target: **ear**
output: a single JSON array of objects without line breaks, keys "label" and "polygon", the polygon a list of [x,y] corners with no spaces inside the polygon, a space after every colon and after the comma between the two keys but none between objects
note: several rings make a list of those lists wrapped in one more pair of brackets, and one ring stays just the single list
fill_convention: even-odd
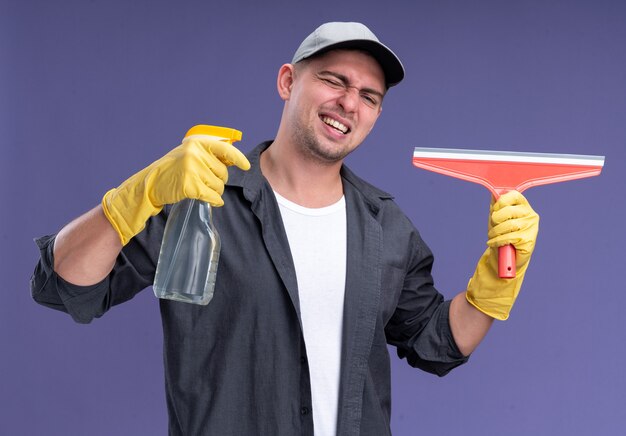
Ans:
[{"label": "ear", "polygon": [[277,80],[277,88],[279,96],[284,100],[288,100],[290,96],[294,80],[295,70],[293,64],[283,64],[279,70]]}]

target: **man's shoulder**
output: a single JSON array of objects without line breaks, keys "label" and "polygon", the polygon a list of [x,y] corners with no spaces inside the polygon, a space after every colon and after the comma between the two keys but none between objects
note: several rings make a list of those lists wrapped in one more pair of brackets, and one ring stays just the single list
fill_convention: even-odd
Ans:
[{"label": "man's shoulder", "polygon": [[[358,176],[345,165],[341,169],[342,178],[352,190],[358,193],[360,198],[369,208],[378,221],[385,227],[390,227],[399,232],[410,231],[414,231],[415,227],[410,219],[396,203],[393,195],[377,187]],[[344,190],[346,189],[344,184]]]},{"label": "man's shoulder", "polygon": [[377,187],[358,176],[344,164],[341,170],[341,175],[344,181],[348,182],[351,185],[359,192],[367,198],[374,201],[393,200],[394,196]]}]

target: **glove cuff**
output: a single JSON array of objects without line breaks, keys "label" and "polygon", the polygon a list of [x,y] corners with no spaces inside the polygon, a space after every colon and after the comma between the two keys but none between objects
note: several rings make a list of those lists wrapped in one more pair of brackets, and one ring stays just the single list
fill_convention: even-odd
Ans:
[{"label": "glove cuff", "polygon": [[497,258],[493,257],[497,255],[497,250],[488,248],[479,261],[473,276],[468,282],[466,294],[466,298],[469,303],[480,311],[493,318],[504,321],[508,319],[509,315],[521,288],[526,270],[528,266],[528,260],[523,264],[519,265],[515,277],[507,279],[498,277],[497,266]]},{"label": "glove cuff", "polygon": [[112,204],[112,197],[115,196],[117,189],[114,188],[106,192],[102,199],[101,206],[106,217],[118,235],[123,246],[125,246],[133,235],[129,237],[125,236],[130,234],[131,232],[122,216],[120,215]]},{"label": "glove cuff", "polygon": [[160,212],[161,208],[156,208],[147,201],[143,201],[137,205],[125,198],[123,189],[117,188],[113,188],[104,194],[101,205],[105,215],[118,235],[123,246],[125,246],[133,237],[144,229],[146,221],[152,216]]},{"label": "glove cuff", "polygon": [[474,307],[481,312],[497,320],[504,321],[508,319],[512,306],[505,309],[501,307],[497,307],[494,305],[489,304],[485,304],[485,301],[477,302],[473,293],[470,289],[471,279],[468,285],[468,290],[465,294],[466,300]]}]

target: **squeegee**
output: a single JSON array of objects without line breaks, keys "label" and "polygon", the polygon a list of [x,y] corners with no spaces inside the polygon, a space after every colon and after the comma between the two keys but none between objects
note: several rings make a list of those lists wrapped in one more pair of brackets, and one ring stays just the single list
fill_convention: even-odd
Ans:
[{"label": "squeegee", "polygon": [[[483,185],[488,188],[496,199],[501,195],[511,190],[523,191],[534,186],[554,183],[600,175],[604,162],[605,156],[499,151],[431,148],[415,147],[413,157],[413,166]],[[499,274],[501,278],[515,278],[515,248],[511,245],[499,247]]]}]

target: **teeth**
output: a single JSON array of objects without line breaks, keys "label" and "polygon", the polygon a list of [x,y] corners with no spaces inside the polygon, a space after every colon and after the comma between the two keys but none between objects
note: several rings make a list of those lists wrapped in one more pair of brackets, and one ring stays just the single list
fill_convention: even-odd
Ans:
[{"label": "teeth", "polygon": [[339,122],[328,117],[322,117],[322,121],[328,125],[329,125],[339,130],[343,133],[347,133],[348,129],[348,127]]}]

